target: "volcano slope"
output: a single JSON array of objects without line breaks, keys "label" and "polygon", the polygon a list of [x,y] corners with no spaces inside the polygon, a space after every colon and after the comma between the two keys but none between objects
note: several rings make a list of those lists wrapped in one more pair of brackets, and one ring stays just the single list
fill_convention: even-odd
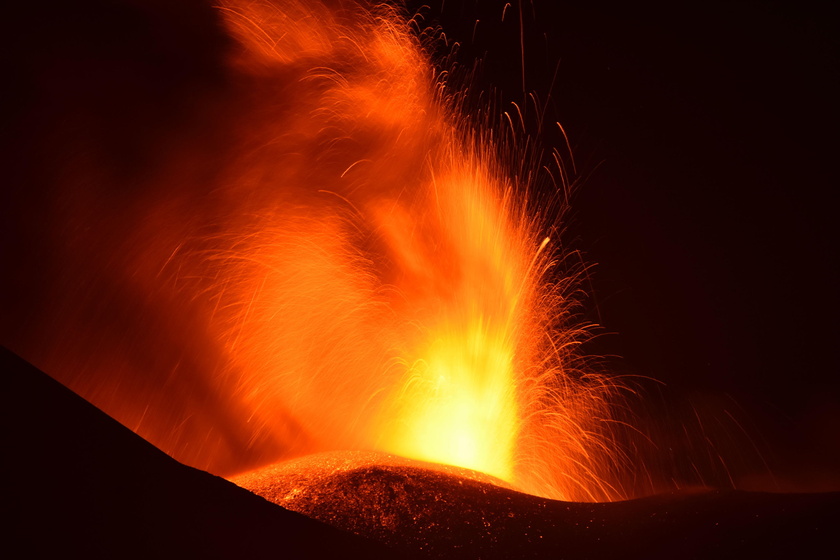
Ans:
[{"label": "volcano slope", "polygon": [[839,526],[840,493],[794,494],[715,491],[660,495],[626,502],[584,504],[549,500],[516,492],[476,473],[366,452],[335,452],[270,466],[236,478],[237,483],[285,507],[276,506],[218,477],[177,462],[5,348],[0,355],[4,381],[3,442],[6,459],[4,492],[7,524],[6,548],[34,556],[57,553],[95,557],[327,557],[568,558],[637,558],[816,557],[833,546]]},{"label": "volcano slope", "polygon": [[397,552],[276,506],[220,478],[179,463],[5,348],[0,347],[0,368],[4,382],[2,410],[2,442],[4,453],[4,548],[16,557],[159,558],[179,557],[228,558],[315,558],[347,556],[392,558]]}]

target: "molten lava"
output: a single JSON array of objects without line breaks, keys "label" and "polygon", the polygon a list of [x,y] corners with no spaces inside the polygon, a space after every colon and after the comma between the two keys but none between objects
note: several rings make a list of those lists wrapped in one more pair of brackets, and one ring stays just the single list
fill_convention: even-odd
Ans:
[{"label": "molten lava", "polygon": [[[586,331],[574,323],[573,278],[556,278],[557,251],[545,236],[547,214],[529,194],[537,180],[515,173],[514,152],[502,133],[479,132],[481,125],[463,116],[455,87],[427,55],[439,39],[434,31],[412,32],[417,25],[391,7],[285,0],[277,3],[227,0],[218,10],[231,37],[222,65],[223,80],[194,101],[190,116],[165,125],[166,150],[140,144],[147,162],[138,187],[120,197],[101,194],[124,176],[104,171],[96,149],[89,158],[68,163],[59,175],[66,201],[51,210],[55,277],[62,279],[43,296],[52,314],[43,324],[62,323],[49,340],[15,339],[11,345],[95,404],[179,460],[226,476],[280,459],[339,449],[369,449],[486,472],[530,493],[571,500],[607,500],[623,496],[612,474],[621,456],[611,434],[616,383],[583,369],[575,350]],[[110,140],[92,136],[90,145]]]},{"label": "molten lava", "polygon": [[[244,161],[239,168],[259,173],[269,191],[305,193],[311,206],[269,215],[222,264],[225,277],[241,277],[244,259],[255,268],[227,289],[237,293],[226,347],[240,374],[235,385],[269,432],[277,431],[277,410],[288,410],[313,437],[313,449],[372,448],[410,457],[483,471],[534,492],[563,497],[609,498],[600,476],[602,456],[611,454],[600,440],[598,424],[607,412],[597,390],[607,386],[599,381],[585,385],[570,378],[565,352],[554,344],[572,345],[577,334],[566,324],[562,333],[552,332],[552,323],[570,304],[544,286],[550,261],[524,195],[530,185],[516,184],[506,175],[498,143],[472,129],[458,113],[443,77],[424,58],[424,47],[392,9],[323,11],[286,2],[282,11],[254,4],[225,7],[227,22],[246,50],[236,64],[247,74],[280,74],[304,64],[300,81],[311,104],[294,116],[295,127],[265,130],[274,143],[258,162]],[[276,171],[277,161],[287,161],[301,145],[317,147],[297,169]],[[299,206],[300,193],[289,200]]]}]

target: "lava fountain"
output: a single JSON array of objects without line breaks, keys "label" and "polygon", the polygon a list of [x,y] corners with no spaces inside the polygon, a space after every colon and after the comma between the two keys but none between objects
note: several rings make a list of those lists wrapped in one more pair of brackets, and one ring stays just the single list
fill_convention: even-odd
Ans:
[{"label": "lava fountain", "polygon": [[[338,1],[225,1],[217,10],[228,39],[219,38],[208,78],[160,96],[170,109],[146,134],[130,138],[75,106],[73,94],[55,110],[71,115],[79,125],[50,132],[71,137],[81,148],[63,155],[42,176],[51,186],[47,234],[26,227],[29,242],[51,265],[22,263],[20,277],[38,277],[37,310],[27,321],[35,327],[13,331],[14,313],[8,315],[3,330],[9,346],[175,458],[211,472],[229,476],[281,459],[334,450],[372,450],[484,472],[526,492],[564,500],[601,501],[626,497],[613,475],[623,456],[616,436],[614,402],[623,389],[613,380],[586,370],[576,348],[589,332],[575,322],[575,275],[545,232],[552,228],[550,201],[533,195],[540,188],[534,149],[517,150],[508,133],[464,116],[465,104],[447,70],[430,63],[430,53],[444,43],[439,33],[391,6]],[[131,144],[133,164],[109,156],[114,140]],[[117,83],[110,91],[142,104],[128,89]]]},{"label": "lava fountain", "polygon": [[[236,390],[269,433],[278,433],[276,410],[285,410],[308,431],[315,450],[365,448],[483,471],[532,492],[564,498],[603,499],[610,497],[600,464],[610,452],[599,438],[599,424],[606,414],[604,380],[573,381],[567,350],[580,334],[570,324],[551,324],[571,306],[561,288],[546,287],[552,256],[527,198],[528,179],[509,175],[504,166],[504,140],[479,130],[463,117],[445,75],[427,62],[432,34],[420,40],[393,7],[285,3],[281,5],[228,3],[222,8],[227,26],[243,46],[234,64],[243,75],[301,89],[292,98],[306,100],[286,127],[287,115],[267,120],[260,149],[233,167],[247,172],[245,181],[283,201],[258,210],[254,230],[243,236],[234,227],[233,248],[216,256],[222,278],[236,277],[223,296],[227,327],[221,338],[233,365]],[[244,182],[241,176],[228,181],[236,197]],[[310,149],[295,167],[285,163],[301,156],[301,146]]]}]

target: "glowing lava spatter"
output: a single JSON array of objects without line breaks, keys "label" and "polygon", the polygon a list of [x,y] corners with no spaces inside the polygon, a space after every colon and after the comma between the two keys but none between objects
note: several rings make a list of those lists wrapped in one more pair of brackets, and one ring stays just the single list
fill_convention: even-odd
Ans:
[{"label": "glowing lava spatter", "polygon": [[526,193],[533,186],[506,169],[505,142],[461,115],[445,73],[434,68],[427,53],[436,37],[388,6],[371,7],[343,1],[222,1],[218,12],[233,39],[224,63],[224,85],[193,104],[196,115],[171,126],[166,150],[150,149],[142,187],[116,202],[99,194],[115,178],[84,162],[67,168],[65,205],[57,205],[52,222],[63,252],[54,267],[62,281],[46,298],[65,327],[44,329],[36,342],[50,351],[26,351],[28,342],[11,341],[38,365],[180,461],[226,476],[283,458],[339,449],[372,449],[484,471],[529,492],[565,499],[600,500],[621,497],[610,476],[620,455],[611,441],[613,383],[582,369],[576,351],[582,331],[574,325],[573,278],[552,279],[553,249]]},{"label": "glowing lava spatter", "polygon": [[[315,440],[315,448],[367,447],[486,472],[531,491],[564,498],[605,499],[614,494],[602,478],[604,458],[614,453],[603,442],[609,384],[598,378],[585,384],[571,377],[569,351],[579,333],[566,324],[552,324],[571,304],[543,285],[548,259],[534,219],[527,216],[526,185],[513,185],[502,167],[498,145],[471,131],[446,94],[446,84],[424,56],[424,47],[391,8],[326,10],[325,6],[285,2],[280,11],[271,5],[227,3],[224,10],[228,24],[247,49],[237,63],[248,73],[279,73],[298,67],[309,103],[295,113],[294,127],[270,128],[265,133],[279,135],[260,162],[241,162],[242,169],[260,169],[267,187],[285,193],[297,189],[320,193],[317,216],[298,231],[289,229],[287,216],[273,216],[257,235],[256,251],[250,239],[232,255],[232,273],[238,275],[240,254],[251,255],[260,266],[247,276],[260,285],[238,283],[244,305],[233,314],[235,336],[226,344],[241,376],[237,383],[254,413],[270,428],[277,409],[290,410]],[[288,160],[301,144],[315,149],[294,172],[265,166]]]}]

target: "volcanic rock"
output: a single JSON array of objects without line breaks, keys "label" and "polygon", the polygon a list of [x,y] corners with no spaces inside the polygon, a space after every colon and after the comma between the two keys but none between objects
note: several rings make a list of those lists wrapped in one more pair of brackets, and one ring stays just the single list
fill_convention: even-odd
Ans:
[{"label": "volcanic rock", "polygon": [[840,524],[840,493],[790,494],[704,490],[660,495],[615,503],[576,503],[551,500],[529,495],[495,484],[493,478],[463,469],[439,466],[371,452],[336,452],[317,455],[274,465],[234,478],[236,482],[275,503],[338,527],[399,548],[409,548],[441,558],[755,558],[816,557],[833,547]]},{"label": "volcanic rock", "polygon": [[273,505],[223,479],[182,464],[173,459],[5,348],[0,347],[0,368],[3,372],[2,437],[4,456],[3,508],[6,512],[4,550],[16,557],[141,558],[315,558],[338,557],[391,558],[399,554],[382,546]]}]

